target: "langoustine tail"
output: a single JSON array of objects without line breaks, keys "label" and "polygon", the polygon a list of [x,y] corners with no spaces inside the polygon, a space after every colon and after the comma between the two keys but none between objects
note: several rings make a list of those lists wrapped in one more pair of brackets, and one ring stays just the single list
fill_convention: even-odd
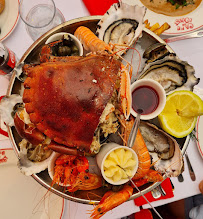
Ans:
[{"label": "langoustine tail", "polygon": [[[138,163],[139,161],[138,168],[138,169],[134,177],[133,178],[134,180],[137,179],[144,177],[148,172],[150,168],[151,162],[150,155],[146,145],[139,129],[138,130],[137,135],[133,146],[132,148],[136,153],[138,157]],[[125,127],[123,132],[124,136],[124,140],[126,143],[128,139],[134,122],[134,118],[131,116],[129,121],[125,121]]]}]

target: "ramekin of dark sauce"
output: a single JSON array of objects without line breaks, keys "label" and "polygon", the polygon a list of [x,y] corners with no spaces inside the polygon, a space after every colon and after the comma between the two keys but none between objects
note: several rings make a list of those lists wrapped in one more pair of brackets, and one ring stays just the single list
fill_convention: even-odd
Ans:
[{"label": "ramekin of dark sauce", "polygon": [[143,120],[148,120],[156,117],[161,113],[164,108],[166,101],[166,96],[165,91],[161,84],[156,81],[149,79],[142,79],[135,81],[131,86],[132,99],[132,103],[131,114],[136,117],[138,112],[142,109],[141,118]]}]

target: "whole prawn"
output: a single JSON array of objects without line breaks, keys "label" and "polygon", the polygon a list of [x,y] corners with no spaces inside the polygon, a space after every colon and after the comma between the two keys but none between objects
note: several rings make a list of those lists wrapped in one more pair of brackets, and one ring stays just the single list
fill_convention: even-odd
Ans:
[{"label": "whole prawn", "polygon": [[108,211],[118,206],[123,203],[129,199],[133,192],[133,188],[130,186],[126,184],[125,184],[123,188],[118,192],[108,191],[102,198],[98,205],[94,208],[92,213],[90,217],[93,219],[97,219],[101,217]]}]

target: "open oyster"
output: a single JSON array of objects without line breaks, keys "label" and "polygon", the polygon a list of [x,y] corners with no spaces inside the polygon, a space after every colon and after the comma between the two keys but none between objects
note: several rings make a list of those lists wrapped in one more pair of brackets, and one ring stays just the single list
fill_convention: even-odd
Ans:
[{"label": "open oyster", "polygon": [[138,79],[152,79],[158,81],[164,88],[167,94],[172,91],[175,90],[190,90],[192,91],[194,86],[199,83],[200,79],[195,77],[194,75],[195,71],[193,67],[186,62],[181,60],[174,54],[169,54],[163,58],[147,64],[146,65],[140,75]]},{"label": "open oyster", "polygon": [[38,173],[44,170],[48,167],[48,163],[50,159],[50,156],[52,152],[51,150],[45,150],[43,146],[44,145],[39,145],[35,146],[31,144],[25,139],[24,139],[19,143],[20,151],[19,156],[18,167],[20,168],[21,172],[27,176],[31,175],[35,173]]},{"label": "open oyster", "polygon": [[[103,17],[98,24],[97,33],[98,37],[102,40],[107,43],[120,44],[120,45],[124,44],[130,47],[141,34],[144,27],[144,16],[146,11],[146,7],[141,7],[137,5],[129,5],[125,3],[121,2],[112,5],[109,10],[105,13]],[[118,53],[122,54],[125,50],[124,47],[120,47],[116,49],[123,50]]]},{"label": "open oyster", "polygon": [[175,177],[179,175],[183,170],[183,160],[182,156],[181,151],[178,144],[175,139],[166,133],[162,130],[157,128],[155,125],[145,122],[141,122],[139,128],[144,139],[147,147],[152,158],[152,162],[154,165],[155,170],[156,170],[161,173],[165,173],[167,177]]},{"label": "open oyster", "polygon": [[2,120],[6,123],[6,125],[10,126],[14,126],[14,119],[15,111],[18,110],[19,107],[21,107],[23,101],[21,96],[17,94],[13,94],[13,95],[3,97],[3,98],[0,103],[0,112]]}]

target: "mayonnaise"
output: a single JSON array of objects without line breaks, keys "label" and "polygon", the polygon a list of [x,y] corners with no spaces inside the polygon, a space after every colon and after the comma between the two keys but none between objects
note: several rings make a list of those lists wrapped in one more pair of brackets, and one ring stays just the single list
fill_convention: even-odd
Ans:
[{"label": "mayonnaise", "polygon": [[137,163],[133,156],[133,153],[129,150],[127,150],[123,148],[119,148],[111,152],[107,157],[104,162],[104,175],[108,178],[109,178],[115,182],[117,182],[123,179],[125,179],[129,177],[132,177],[133,170],[135,167]]}]

